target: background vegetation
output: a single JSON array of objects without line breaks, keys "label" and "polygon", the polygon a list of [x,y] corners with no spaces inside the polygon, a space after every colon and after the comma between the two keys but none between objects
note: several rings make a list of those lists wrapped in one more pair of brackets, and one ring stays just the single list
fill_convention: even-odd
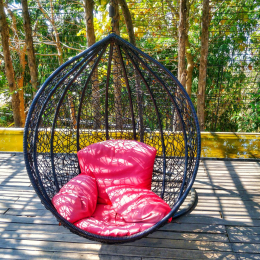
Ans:
[{"label": "background vegetation", "polygon": [[[209,17],[208,62],[205,95],[205,130],[212,131],[227,131],[260,132],[260,37],[260,6],[258,1],[250,0],[236,0],[222,1],[210,0]],[[35,0],[28,2],[38,76],[38,88],[57,67],[78,53],[87,48],[87,32],[85,18],[85,1],[49,0],[51,1]],[[178,33],[180,16],[179,9],[181,1],[160,0],[162,1],[149,0],[141,1],[126,1],[132,18],[136,43],[137,47],[141,49],[165,65],[174,75],[178,76]],[[23,22],[21,1],[3,1],[9,27],[9,43],[15,79],[24,101],[25,115],[29,107],[35,92],[30,75]],[[185,55],[187,78],[191,77],[191,96],[196,108],[198,89],[203,16],[202,7],[203,1],[186,0],[187,10]],[[13,116],[11,102],[11,95],[6,76],[2,45],[0,45],[0,126],[5,127],[13,125]],[[111,27],[108,12],[108,0],[94,0],[94,29],[96,41],[100,40],[110,33]],[[120,36],[128,40],[129,38],[123,14],[120,7]],[[191,71],[190,77],[187,71]]]}]

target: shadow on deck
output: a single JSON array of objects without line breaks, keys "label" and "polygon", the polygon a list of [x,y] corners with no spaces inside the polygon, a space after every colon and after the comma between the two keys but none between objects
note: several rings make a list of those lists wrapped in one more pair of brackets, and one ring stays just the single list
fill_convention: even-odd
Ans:
[{"label": "shadow on deck", "polygon": [[209,160],[201,161],[197,178],[194,186],[198,193],[199,199],[196,208],[189,214],[175,220],[149,236],[135,242],[119,245],[106,245],[87,240],[70,233],[67,229],[58,225],[57,221],[44,207],[40,202],[32,187],[27,175],[22,154],[16,153],[11,154],[1,153],[0,158],[0,259],[83,259],[144,260],[167,259],[260,259],[260,162]]}]

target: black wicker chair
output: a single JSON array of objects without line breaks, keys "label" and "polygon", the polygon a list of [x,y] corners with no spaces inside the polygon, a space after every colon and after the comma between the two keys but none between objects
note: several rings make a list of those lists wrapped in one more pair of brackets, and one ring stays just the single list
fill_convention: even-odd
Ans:
[{"label": "black wicker chair", "polygon": [[[174,76],[162,65],[135,47],[113,33],[108,36],[61,66],[47,79],[36,95],[29,110],[25,127],[24,138],[24,153],[27,170],[34,188],[45,207],[52,212],[59,222],[71,231],[89,239],[109,243],[116,243],[133,241],[149,234],[165,224],[169,218],[179,216],[191,208],[195,199],[184,210],[177,212],[192,187],[198,169],[200,156],[200,133],[197,117],[191,101],[185,90]],[[167,202],[172,208],[171,212],[163,219],[151,228],[131,236],[119,237],[105,237],[86,232],[76,227],[60,216],[51,203],[52,198],[64,184],[80,173],[77,156],[77,151],[93,143],[109,139],[124,139],[137,140],[153,146],[158,150],[154,166],[152,184],[152,190]],[[196,197],[194,191],[192,196]]]}]

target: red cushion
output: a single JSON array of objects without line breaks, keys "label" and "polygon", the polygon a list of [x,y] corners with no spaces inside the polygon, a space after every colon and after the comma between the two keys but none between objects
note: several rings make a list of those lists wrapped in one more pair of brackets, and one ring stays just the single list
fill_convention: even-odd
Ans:
[{"label": "red cushion", "polygon": [[149,223],[127,223],[123,220],[119,218],[116,213],[113,209],[111,205],[98,204],[94,213],[91,217],[80,220],[73,224],[76,226],[88,232],[99,235],[106,236],[125,236],[132,235],[136,233],[140,232],[154,225],[155,224]]},{"label": "red cushion", "polygon": [[153,167],[156,154],[156,149],[146,144],[131,140],[108,140],[88,146],[78,152],[79,163],[82,174],[88,174],[93,173],[96,179],[98,188],[98,203],[112,204],[111,203],[106,192],[107,187],[122,185],[129,185],[141,188],[151,189],[151,183]]},{"label": "red cushion", "polygon": [[113,223],[122,221],[122,218],[117,215],[115,211],[112,207],[111,205],[101,204],[97,204],[95,211],[92,215],[91,217],[95,218],[95,219],[109,223]]},{"label": "red cushion", "polygon": [[52,203],[59,213],[62,216],[70,222],[73,223],[83,218],[91,216],[95,210],[97,202],[97,188],[95,178],[91,176],[87,175],[78,175],[72,179],[60,189],[59,193],[54,196],[52,200]]},{"label": "red cushion", "polygon": [[150,190],[138,188],[128,187],[111,187],[106,189],[109,197],[112,203],[113,207],[117,214],[123,218],[125,222],[132,223],[141,222],[152,223],[156,223],[168,214],[171,210],[168,204],[153,192]]}]

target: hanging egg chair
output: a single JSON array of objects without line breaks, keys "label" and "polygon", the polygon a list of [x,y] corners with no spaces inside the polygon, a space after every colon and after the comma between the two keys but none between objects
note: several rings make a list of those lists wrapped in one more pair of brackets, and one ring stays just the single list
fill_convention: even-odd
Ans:
[{"label": "hanging egg chair", "polygon": [[[33,186],[45,207],[52,212],[59,222],[72,232],[89,239],[109,243],[129,242],[146,236],[166,223],[171,217],[175,217],[187,212],[195,201],[188,203],[188,209],[177,212],[181,205],[190,191],[198,169],[200,157],[200,134],[198,122],[194,107],[188,95],[183,87],[173,75],[161,64],[118,36],[113,33],[68,61],[57,69],[46,81],[38,91],[29,110],[25,126],[24,137],[24,154],[27,170]],[[54,196],[67,182],[80,173],[77,152],[83,148],[95,143],[112,139],[135,140],[149,145],[157,149],[153,170],[152,185],[152,191],[162,198],[171,208],[171,212],[160,221],[148,229],[133,235],[120,237],[101,236],[84,231],[70,223],[57,212],[51,201]]]}]

